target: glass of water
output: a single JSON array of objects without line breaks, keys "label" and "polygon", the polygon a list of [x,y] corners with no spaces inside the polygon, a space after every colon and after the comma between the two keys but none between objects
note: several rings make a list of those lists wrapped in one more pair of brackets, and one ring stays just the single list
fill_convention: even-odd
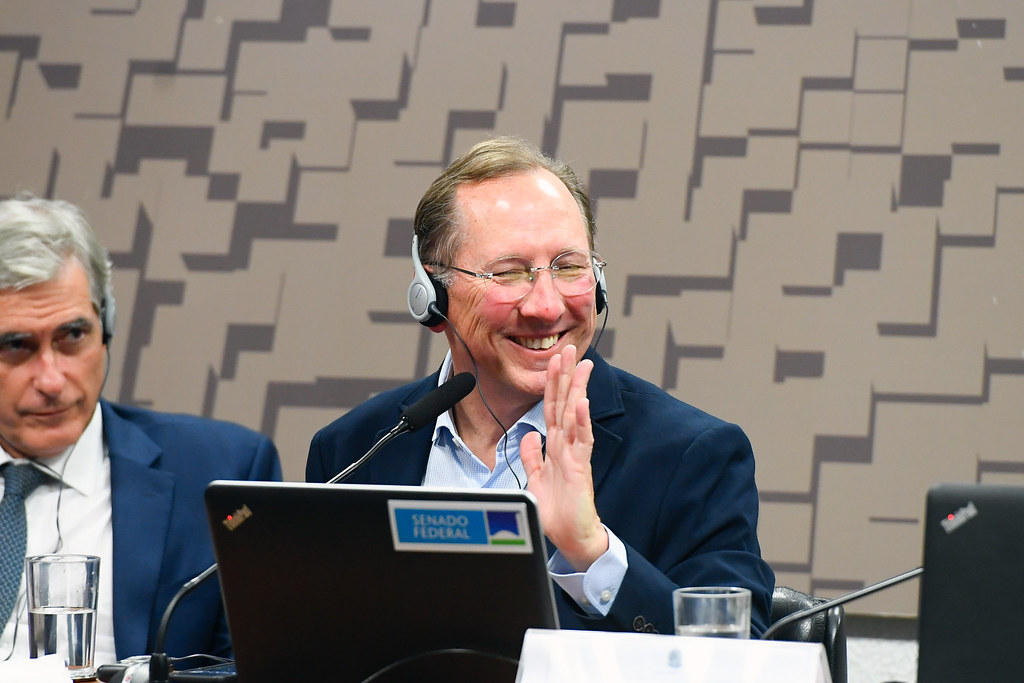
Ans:
[{"label": "glass of water", "polygon": [[72,679],[93,679],[97,671],[94,664],[95,636],[95,621],[99,580],[99,557],[88,555],[63,554],[26,557],[25,571],[28,597],[30,656],[35,658],[56,653],[64,658]]},{"label": "glass of water", "polygon": [[750,589],[735,587],[715,587],[686,587],[673,590],[673,602],[675,626],[677,635],[745,639],[749,639],[750,629],[751,595]]}]

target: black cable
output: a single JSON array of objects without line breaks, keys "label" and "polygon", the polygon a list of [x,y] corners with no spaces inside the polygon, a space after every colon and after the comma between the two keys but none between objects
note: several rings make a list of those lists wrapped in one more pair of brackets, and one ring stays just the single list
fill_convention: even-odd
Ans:
[{"label": "black cable", "polygon": [[503,447],[502,446],[503,455],[506,465],[515,479],[518,488],[522,490],[524,486],[510,463],[507,452],[508,438],[508,430],[495,414],[488,403],[482,391],[479,379],[479,373],[477,364],[474,357],[467,344],[450,319],[442,312],[437,308],[435,304],[431,303],[428,308],[433,313],[439,316],[445,320],[465,349],[469,357],[473,367],[473,373],[476,380],[476,388],[483,404],[491,416],[502,430],[504,435],[502,439]]},{"label": "black cable", "polygon": [[53,553],[59,553],[63,546],[63,541],[60,523],[60,513],[62,500],[63,490],[65,486],[64,474],[71,458],[79,442],[77,441],[72,445],[71,450],[64,461],[60,472],[34,458],[30,464],[44,471],[53,478],[57,480],[59,486],[55,514],[55,525],[57,536],[57,543],[54,549]]},{"label": "black cable", "polygon": [[[508,438],[508,433],[507,429],[494,413],[483,394],[479,380],[478,366],[467,344],[452,322],[435,304],[431,303],[428,307],[429,311],[445,320],[465,349],[473,366],[473,374],[477,381],[477,391],[486,409],[498,425],[503,430],[503,455],[506,465],[515,479],[519,489],[525,488],[510,463],[507,452]],[[596,351],[607,324],[609,316],[609,308],[607,303],[604,308],[604,315],[601,328],[591,347]]]},{"label": "black cable", "polygon": [[[55,515],[55,526],[57,534],[57,543],[53,552],[58,553],[63,545],[62,534],[60,524],[60,512],[63,490],[65,486],[63,475],[71,456],[79,443],[76,441],[64,462],[60,474],[48,465],[35,458],[31,459],[28,465],[45,472],[49,476],[57,480],[59,487]],[[1,661],[9,661],[13,655],[16,648],[19,630],[19,622],[22,611],[27,607],[27,592],[23,595],[19,593],[12,612],[14,620],[14,628],[11,645],[11,649]],[[7,440],[0,436],[0,443],[7,444]]]},{"label": "black cable", "polygon": [[414,654],[387,665],[364,679],[362,683],[370,683],[391,672],[398,668],[417,661],[440,655],[472,655],[495,663],[506,664],[513,667],[518,667],[518,660],[504,655],[468,648],[443,648]]},{"label": "black cable", "polygon": [[[71,458],[80,441],[82,434],[75,442],[63,463],[59,473],[51,467],[37,458],[32,458],[29,464],[45,472],[58,482],[58,494],[55,512],[55,528],[57,535],[57,543],[52,553],[58,554],[63,547],[63,540],[60,522],[60,514],[63,492],[65,485],[64,474]],[[16,647],[19,628],[17,622],[24,604],[19,607],[20,595],[14,607],[15,620],[11,651],[1,661],[9,661]],[[111,361],[109,344],[105,344],[106,362],[100,391],[101,395],[109,376]],[[11,451],[15,450],[0,434],[0,445]],[[101,437],[101,447],[105,447]]]},{"label": "black cable", "polygon": [[592,348],[596,351],[601,338],[604,332],[608,321],[609,313],[609,307],[606,302],[604,309],[604,316],[601,328],[597,336],[597,337],[591,345],[591,349]]}]

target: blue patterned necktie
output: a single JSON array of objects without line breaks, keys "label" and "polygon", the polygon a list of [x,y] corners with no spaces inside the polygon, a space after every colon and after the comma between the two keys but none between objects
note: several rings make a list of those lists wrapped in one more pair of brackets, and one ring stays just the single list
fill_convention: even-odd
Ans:
[{"label": "blue patterned necktie", "polygon": [[26,548],[27,528],[24,499],[37,487],[50,476],[33,466],[9,463],[0,468],[4,478],[4,493],[0,505],[0,628],[8,620],[16,601],[23,571]]}]

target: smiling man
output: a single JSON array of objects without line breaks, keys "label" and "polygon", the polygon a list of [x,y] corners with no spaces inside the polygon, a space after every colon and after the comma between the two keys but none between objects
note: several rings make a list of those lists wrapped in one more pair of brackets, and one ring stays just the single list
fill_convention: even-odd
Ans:
[{"label": "smiling man", "polygon": [[325,482],[369,449],[381,432],[395,425],[404,409],[454,374],[471,371],[477,378],[477,390],[437,419],[435,428],[397,437],[347,482],[496,488],[525,487],[537,498],[544,533],[555,549],[548,566],[558,590],[559,621],[563,628],[673,632],[671,591],[678,586],[709,585],[743,586],[752,589],[752,629],[755,636],[767,628],[774,575],[761,557],[756,534],[758,502],[751,445],[741,430],[672,397],[655,386],[610,365],[590,347],[599,313],[607,306],[603,260],[595,251],[594,222],[589,197],[573,170],[520,139],[501,137],[481,142],[451,164],[433,183],[419,203],[414,222],[414,266],[431,303],[425,306],[410,293],[410,313],[423,324],[446,335],[450,351],[437,373],[424,380],[378,395],[316,433],[310,445],[306,479]]},{"label": "smiling man", "polygon": [[[215,562],[202,500],[206,485],[214,479],[281,479],[277,450],[270,439],[233,424],[118,405],[101,399],[114,323],[109,259],[80,211],[70,203],[24,196],[0,202],[0,487],[3,518],[16,521],[4,533],[0,563],[0,661],[29,658],[26,595],[20,562],[25,555],[78,552],[101,557],[95,664],[152,652],[162,613],[180,587]],[[229,655],[232,650],[217,582],[207,582],[182,600],[167,633],[166,651],[173,656],[201,653]],[[19,483],[29,479],[35,485],[24,491]],[[9,483],[23,493],[10,496]]]}]

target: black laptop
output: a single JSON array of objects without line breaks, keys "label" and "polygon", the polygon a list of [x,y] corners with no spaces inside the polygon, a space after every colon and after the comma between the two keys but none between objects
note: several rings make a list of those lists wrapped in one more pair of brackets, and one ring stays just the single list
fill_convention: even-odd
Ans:
[{"label": "black laptop", "polygon": [[558,627],[545,545],[533,496],[523,491],[351,485],[216,481],[206,490],[206,504],[239,678],[242,683],[280,682],[293,680],[356,681],[426,680],[440,676],[449,680],[513,680],[526,629]]},{"label": "black laptop", "polygon": [[924,560],[920,591],[918,683],[947,683],[969,681],[999,682],[1024,680],[1024,487],[986,484],[942,484],[931,489],[927,495],[924,541]]}]

